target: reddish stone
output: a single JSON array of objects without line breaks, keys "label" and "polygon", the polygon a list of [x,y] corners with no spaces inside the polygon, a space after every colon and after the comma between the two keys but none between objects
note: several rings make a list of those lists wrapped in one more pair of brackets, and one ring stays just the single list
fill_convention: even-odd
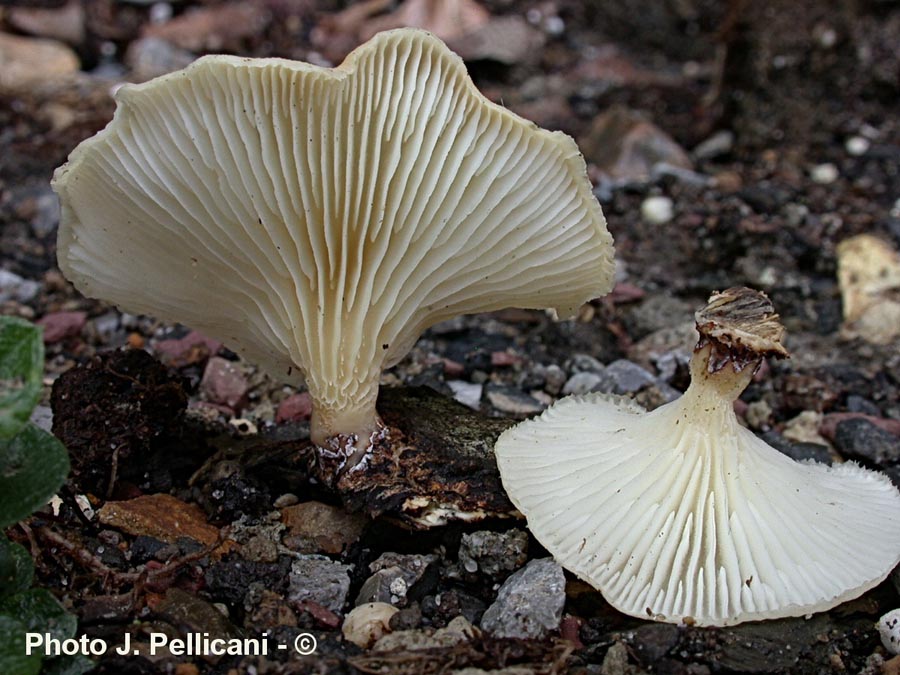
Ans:
[{"label": "reddish stone", "polygon": [[508,351],[494,351],[491,355],[491,364],[495,367],[506,367],[516,365],[522,361],[521,357]]},{"label": "reddish stone", "polygon": [[250,386],[246,378],[235,363],[220,357],[211,357],[205,369],[203,377],[200,384],[200,388],[210,402],[226,406],[238,413],[246,404]]},{"label": "reddish stone", "polygon": [[296,603],[296,609],[302,612],[307,612],[320,625],[325,627],[334,629],[341,625],[341,619],[335,613],[323,606],[315,602],[308,600],[304,600]]},{"label": "reddish stone", "polygon": [[692,169],[692,163],[683,148],[662,130],[635,112],[623,107],[613,107],[596,117],[590,131],[579,143],[586,158],[593,163],[612,180],[643,181],[649,179],[654,166],[662,162],[682,169]]},{"label": "reddish stone", "polygon": [[584,621],[579,617],[567,615],[562,619],[560,626],[560,637],[570,642],[576,650],[584,648],[584,645],[580,639],[580,628]]},{"label": "reddish stone", "polygon": [[36,323],[43,328],[43,341],[47,344],[55,343],[67,338],[75,336],[80,333],[87,321],[87,314],[82,311],[64,311],[47,314]]},{"label": "reddish stone", "polygon": [[311,395],[307,392],[301,392],[290,396],[285,399],[278,405],[275,418],[278,424],[291,421],[304,421],[310,418],[313,406]]},{"label": "reddish stone", "polygon": [[443,358],[443,371],[445,376],[452,378],[459,378],[464,372],[464,366],[458,362],[447,358]]},{"label": "reddish stone", "polygon": [[156,343],[155,350],[165,364],[177,368],[201,362],[216,354],[222,346],[221,342],[207,337],[196,331],[192,331],[183,338],[163,340]]},{"label": "reddish stone", "polygon": [[609,296],[613,303],[620,304],[634,302],[643,298],[646,294],[644,290],[632,284],[624,283],[617,283]]}]

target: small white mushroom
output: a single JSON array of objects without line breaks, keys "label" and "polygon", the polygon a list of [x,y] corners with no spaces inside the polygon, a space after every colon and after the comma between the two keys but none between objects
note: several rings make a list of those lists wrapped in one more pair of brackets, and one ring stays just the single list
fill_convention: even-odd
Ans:
[{"label": "small white mushroom", "polygon": [[614,268],[612,242],[574,140],[562,133],[545,131],[485,99],[475,88],[461,60],[434,36],[419,30],[405,29],[378,34],[333,70],[281,59],[206,56],[185,70],[117,91],[118,109],[109,127],[76,148],[52,181],[63,205],[57,253],[62,271],[85,295],[111,301],[127,311],[180,322],[217,338],[282,381],[307,384],[314,403],[311,423],[314,442],[348,452],[354,444],[365,447],[379,427],[375,404],[381,370],[400,361],[426,327],[456,315],[510,307],[553,308],[568,317],[585,301],[610,291]]},{"label": "small white mushroom", "polygon": [[351,642],[364,649],[368,649],[384,635],[390,632],[389,624],[391,617],[399,611],[397,608],[387,603],[379,602],[373,602],[359,605],[346,615],[342,627],[342,634],[345,640]]},{"label": "small white mushroom", "polygon": [[561,564],[599,589],[613,606],[629,615],[669,622],[691,622],[701,625],[733,625],[744,621],[802,615],[825,610],[857,596],[881,582],[900,560],[900,494],[887,477],[849,462],[835,466],[793,462],[740,425],[732,406],[765,355],[784,356],[783,329],[767,297],[748,289],[733,289],[713,295],[708,306],[696,314],[701,338],[691,361],[692,384],[681,398],[648,413],[626,398],[595,395],[564,398],[537,418],[510,429],[500,436],[495,449],[504,485],[516,507],[527,517],[530,530]]}]

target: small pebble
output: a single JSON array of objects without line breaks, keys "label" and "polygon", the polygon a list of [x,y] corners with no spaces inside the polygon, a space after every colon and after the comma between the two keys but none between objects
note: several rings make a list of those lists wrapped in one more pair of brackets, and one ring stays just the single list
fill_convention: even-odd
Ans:
[{"label": "small pebble", "polygon": [[565,22],[558,16],[552,15],[544,18],[543,26],[546,33],[554,37],[562,35],[565,31]]},{"label": "small pebble", "polygon": [[601,377],[602,381],[601,386],[602,391],[621,395],[635,392],[654,383],[656,379],[652,373],[637,364],[625,359],[619,359],[607,365]]},{"label": "small pebble", "polygon": [[819,184],[825,185],[833,183],[840,176],[837,167],[831,163],[825,163],[813,167],[810,173],[810,176],[813,181]]},{"label": "small pebble", "polygon": [[479,410],[484,385],[460,380],[451,380],[446,383],[454,393],[454,399],[470,408],[474,410]]},{"label": "small pebble", "polygon": [[565,600],[565,577],[562,569],[552,558],[534,559],[526,566],[509,577],[500,588],[496,601],[485,611],[481,623],[481,628],[497,637],[508,637],[524,639],[542,639],[559,627]]},{"label": "small pebble", "polygon": [[0,269],[0,302],[5,302],[9,300],[14,300],[20,303],[28,303],[35,298],[40,290],[40,284],[35,281],[26,279],[12,272]]},{"label": "small pebble", "polygon": [[478,531],[462,535],[458,556],[459,560],[466,572],[473,574],[477,572],[493,580],[499,580],[521,567],[527,560],[528,537],[525,531],[514,529],[506,532]]},{"label": "small pebble", "polygon": [[43,329],[43,341],[47,344],[55,343],[67,338],[75,336],[79,334],[86,323],[87,319],[87,314],[82,311],[64,311],[51,313],[46,315],[37,322]]},{"label": "small pebble", "polygon": [[279,509],[298,504],[299,500],[298,496],[292,493],[285,493],[277,498],[274,503],[274,507]]},{"label": "small pebble", "polygon": [[566,365],[571,372],[578,372],[587,371],[597,373],[601,373],[605,370],[603,364],[597,359],[587,354],[577,353],[572,356],[570,362]]},{"label": "small pebble", "polygon": [[585,371],[576,373],[569,378],[562,389],[563,395],[579,395],[587,393],[591,391],[601,383],[603,379],[599,373]]},{"label": "small pebble", "polygon": [[544,388],[547,393],[555,396],[560,393],[567,380],[565,371],[556,364],[552,364],[547,366],[545,371]]},{"label": "small pebble", "polygon": [[869,149],[871,144],[869,140],[861,136],[851,136],[845,142],[845,151],[852,156],[863,156]]},{"label": "small pebble", "polygon": [[733,148],[735,137],[733,132],[729,130],[722,130],[715,133],[699,144],[693,149],[693,154],[696,159],[713,159],[728,154]]},{"label": "small pebble", "polygon": [[495,385],[488,385],[486,390],[487,400],[498,410],[513,415],[525,416],[539,413],[546,409],[544,405],[533,397],[514,388]]},{"label": "small pebble", "polygon": [[391,617],[398,613],[398,609],[389,604],[381,602],[364,603],[348,613],[343,622],[342,633],[344,639],[364,649],[368,649],[380,638],[391,631],[390,624]]},{"label": "small pebble", "polygon": [[852,418],[837,423],[834,438],[834,444],[839,453],[846,458],[880,465],[893,464],[900,460],[900,437],[882,429],[866,419]]},{"label": "small pebble", "polygon": [[333,612],[341,612],[350,589],[349,566],[335,562],[324,556],[306,554],[293,562],[289,579],[289,589],[288,600],[293,604],[311,601]]},{"label": "small pebble", "polygon": [[878,628],[882,643],[887,650],[892,654],[896,655],[900,654],[900,609],[895,609],[883,615],[878,622]]},{"label": "small pebble", "polygon": [[644,221],[650,224],[661,225],[671,221],[674,216],[674,203],[669,197],[663,196],[653,196],[645,199],[641,206],[641,215]]}]

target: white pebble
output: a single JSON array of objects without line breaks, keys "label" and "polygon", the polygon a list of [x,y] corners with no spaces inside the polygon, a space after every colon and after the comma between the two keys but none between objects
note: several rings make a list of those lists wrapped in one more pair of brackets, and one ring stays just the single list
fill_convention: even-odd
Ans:
[{"label": "white pebble", "polygon": [[460,380],[454,380],[446,382],[454,394],[454,398],[459,402],[475,410],[479,411],[483,388],[482,384],[468,382]]},{"label": "white pebble", "polygon": [[881,639],[884,646],[890,653],[895,655],[900,654],[900,609],[895,609],[883,615],[878,622],[878,628]]},{"label": "white pebble", "polygon": [[151,23],[158,24],[164,23],[171,19],[173,15],[173,10],[171,4],[164,2],[159,2],[152,5],[150,9],[149,16]]},{"label": "white pebble", "polygon": [[860,156],[865,154],[870,147],[870,141],[864,137],[860,136],[852,136],[845,141],[845,148],[848,154],[852,156]]},{"label": "white pebble", "polygon": [[391,617],[399,611],[390,604],[379,602],[374,602],[360,605],[347,614],[343,622],[342,633],[344,639],[355,644],[360,647],[366,649],[372,646],[379,638],[390,632],[389,622]]},{"label": "white pebble", "polygon": [[811,170],[810,175],[813,181],[820,184],[829,184],[834,182],[838,178],[839,174],[837,167],[831,163],[825,163],[816,166]]},{"label": "white pebble", "polygon": [[669,197],[663,196],[654,196],[646,198],[641,206],[641,216],[647,223],[659,225],[669,222],[674,216],[674,206],[673,202]]},{"label": "white pebble", "polygon": [[545,18],[543,23],[545,32],[552,36],[561,36],[565,31],[565,22],[558,16],[552,15]]}]

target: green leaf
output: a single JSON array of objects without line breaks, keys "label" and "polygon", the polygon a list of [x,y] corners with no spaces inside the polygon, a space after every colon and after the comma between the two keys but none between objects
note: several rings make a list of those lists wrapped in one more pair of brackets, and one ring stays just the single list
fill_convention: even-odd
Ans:
[{"label": "green leaf", "polygon": [[6,597],[23,591],[31,586],[34,574],[34,567],[31,557],[25,548],[0,536],[0,600]]},{"label": "green leaf", "polygon": [[4,528],[28,516],[37,509],[46,504],[64,482],[69,470],[68,454],[62,444],[52,435],[29,423],[12,441],[0,442],[0,528]]},{"label": "green leaf", "polygon": [[96,665],[90,658],[80,655],[55,657],[45,661],[40,675],[81,675],[93,669]]},{"label": "green leaf", "polygon": [[73,637],[77,628],[77,618],[65,610],[48,590],[40,588],[34,588],[7,598],[0,603],[0,615],[6,615],[15,619],[25,626],[26,632],[45,633],[50,633],[53,638],[61,641]]},{"label": "green leaf", "polygon": [[11,617],[0,614],[0,673],[7,675],[36,675],[40,671],[42,654],[38,651],[26,656],[26,628],[22,623]]},{"label": "green leaf", "polygon": [[28,420],[40,397],[41,392],[44,355],[41,328],[19,318],[0,316],[0,439],[10,439],[18,434]]}]

